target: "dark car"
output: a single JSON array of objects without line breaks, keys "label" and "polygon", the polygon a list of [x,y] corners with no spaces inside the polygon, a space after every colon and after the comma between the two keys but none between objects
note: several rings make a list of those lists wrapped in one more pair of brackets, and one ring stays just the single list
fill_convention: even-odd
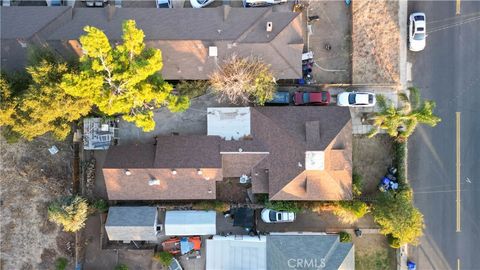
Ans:
[{"label": "dark car", "polygon": [[266,102],[266,104],[271,105],[289,105],[290,103],[290,93],[287,91],[277,91],[272,99]]},{"label": "dark car", "polygon": [[293,100],[295,105],[328,105],[330,102],[330,93],[326,91],[314,92],[310,92],[296,91],[293,97]]}]

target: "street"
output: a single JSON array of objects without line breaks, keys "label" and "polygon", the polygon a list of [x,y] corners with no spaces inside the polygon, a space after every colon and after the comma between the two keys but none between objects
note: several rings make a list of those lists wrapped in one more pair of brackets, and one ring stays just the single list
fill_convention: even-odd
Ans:
[{"label": "street", "polygon": [[408,62],[412,63],[412,85],[420,88],[422,97],[436,101],[437,106],[435,113],[443,119],[435,128],[420,126],[409,141],[409,152],[408,175],[415,193],[415,203],[424,215],[426,225],[425,234],[419,246],[410,248],[410,258],[416,262],[419,269],[480,269],[480,177],[480,119],[480,1],[461,1],[409,2],[408,7],[409,14],[416,11],[425,12],[427,19],[427,45],[424,51],[416,53],[408,52]]}]

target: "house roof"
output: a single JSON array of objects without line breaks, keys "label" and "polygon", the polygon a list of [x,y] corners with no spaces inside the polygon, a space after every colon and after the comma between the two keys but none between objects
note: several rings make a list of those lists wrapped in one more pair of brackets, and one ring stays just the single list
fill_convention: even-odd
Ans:
[{"label": "house roof", "polygon": [[[215,182],[222,180],[222,174],[219,137],[211,136],[158,136],[156,144],[135,144],[111,146],[108,151],[103,168],[103,173],[106,185],[109,200],[181,200],[216,199],[216,187]],[[160,180],[153,185],[152,180]],[[127,169],[130,175],[125,174]]]},{"label": "house roof", "polygon": [[[349,109],[331,106],[325,107],[298,107],[290,106],[288,107],[258,107],[252,108],[252,137],[261,141],[269,151],[268,162],[264,168],[255,167],[255,170],[268,170],[268,191],[270,199],[275,200],[328,200],[351,199],[351,123]],[[307,151],[324,151],[324,170],[306,170],[305,165]],[[252,177],[253,190],[256,194],[265,188],[264,179],[260,178],[261,184],[255,184],[256,178]],[[341,151],[341,156],[338,151],[331,152],[332,149]],[[261,190],[255,190],[257,186]]]},{"label": "house roof", "polygon": [[354,248],[352,243],[340,243],[338,235],[316,235],[280,234],[278,235],[269,235],[267,238],[267,269],[289,269],[289,259],[295,258],[295,263],[299,263],[296,259],[301,259],[300,264],[298,268],[309,270],[324,269],[328,270],[351,269],[355,269],[354,254]]},{"label": "house roof", "polygon": [[109,240],[114,241],[153,241],[157,240],[156,235],[156,230],[155,226],[157,217],[157,209],[154,207],[120,207],[114,206],[109,208],[107,219],[105,227]]}]

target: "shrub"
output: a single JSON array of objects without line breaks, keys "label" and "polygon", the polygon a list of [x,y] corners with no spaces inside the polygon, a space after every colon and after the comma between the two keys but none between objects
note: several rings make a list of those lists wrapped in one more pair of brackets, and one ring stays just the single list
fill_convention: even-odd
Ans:
[{"label": "shrub", "polygon": [[16,143],[20,140],[21,136],[19,133],[12,130],[11,126],[3,126],[1,131],[2,136],[4,137],[7,143],[11,144]]},{"label": "shrub", "polygon": [[278,211],[285,211],[292,212],[296,213],[301,211],[302,209],[298,203],[293,201],[268,201],[265,205],[266,208],[272,209]]},{"label": "shrub", "polygon": [[53,222],[59,225],[63,225],[63,230],[67,232],[75,232],[83,228],[88,214],[88,205],[87,200],[79,196],[68,196],[56,200],[51,203],[48,208],[48,219]]},{"label": "shrub", "polygon": [[334,214],[339,218],[341,222],[349,224],[352,224],[369,212],[369,208],[368,208],[367,204],[361,201],[341,201],[337,203],[337,207],[334,210]]},{"label": "shrub", "polygon": [[394,158],[393,161],[394,165],[397,169],[397,180],[399,181],[400,187],[401,188],[403,188],[406,184],[406,170],[405,166],[406,162],[406,151],[407,143],[405,142],[399,142],[395,141],[393,145],[394,154]]},{"label": "shrub", "polygon": [[115,270],[127,270],[129,269],[127,265],[123,264],[118,264],[115,268]]},{"label": "shrub", "polygon": [[68,260],[66,258],[62,257],[58,258],[57,258],[55,262],[55,269],[58,270],[65,270],[68,264]]},{"label": "shrub", "polygon": [[224,202],[212,200],[213,201],[203,201],[195,202],[192,207],[193,209],[202,210],[213,210],[219,212],[224,212],[228,210],[229,210],[230,207],[229,204]]},{"label": "shrub", "polygon": [[167,267],[172,263],[173,259],[173,255],[167,252],[163,251],[162,252],[158,252],[154,254],[154,259],[160,262],[163,266]]},{"label": "shrub", "polygon": [[423,216],[418,209],[413,206],[413,195],[410,189],[406,189],[395,194],[389,193],[381,193],[373,207],[372,211],[374,219],[381,227],[381,233],[388,236],[389,234],[392,238],[392,245],[399,246],[406,244],[417,244],[419,239],[423,234],[424,223]]},{"label": "shrub", "polygon": [[209,89],[210,85],[208,81],[196,80],[192,80],[194,81],[182,81],[178,83],[175,87],[179,94],[183,96],[186,96],[191,99],[206,94],[208,89]]},{"label": "shrub", "polygon": [[273,98],[276,88],[276,83],[269,66],[263,62],[258,58],[242,58],[234,55],[226,60],[219,70],[211,75],[210,82],[213,91],[220,95],[220,100],[225,100],[237,104],[244,104],[249,102],[253,102],[262,105],[267,101]]},{"label": "shrub", "polygon": [[355,198],[361,195],[362,194],[363,182],[363,177],[360,175],[354,172],[352,176],[352,192]]},{"label": "shrub", "polygon": [[352,241],[352,237],[351,234],[342,231],[342,232],[339,233],[340,238],[340,242],[350,242]]},{"label": "shrub", "polygon": [[94,209],[100,213],[104,213],[108,211],[109,206],[108,204],[105,200],[101,199],[99,199],[94,202],[92,206]]},{"label": "shrub", "polygon": [[388,234],[387,237],[387,241],[390,246],[391,247],[396,249],[401,247],[400,240],[400,239],[394,237],[390,234]]}]

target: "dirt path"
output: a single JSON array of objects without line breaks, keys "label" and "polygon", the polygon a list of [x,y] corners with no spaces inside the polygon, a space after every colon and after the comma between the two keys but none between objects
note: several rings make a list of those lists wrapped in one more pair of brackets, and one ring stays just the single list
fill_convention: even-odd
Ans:
[{"label": "dirt path", "polygon": [[31,142],[21,142],[14,144],[7,144],[4,139],[0,137],[0,171],[1,175],[0,182],[1,213],[0,224],[2,229],[1,234],[1,269],[52,269],[56,258],[61,257],[67,257],[70,261],[73,249],[73,240],[72,235],[61,232],[60,228],[47,221],[47,205],[53,199],[59,196],[66,195],[71,172],[70,162],[72,155],[69,144],[55,143],[60,151],[55,155],[50,155],[47,149],[53,145],[53,141],[46,138],[41,138]]}]

